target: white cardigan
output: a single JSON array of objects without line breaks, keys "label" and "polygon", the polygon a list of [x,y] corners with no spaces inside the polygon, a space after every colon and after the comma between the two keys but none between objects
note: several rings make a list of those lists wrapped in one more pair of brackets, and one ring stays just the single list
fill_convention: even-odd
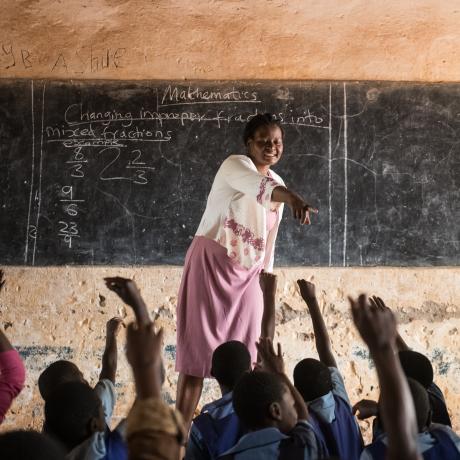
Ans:
[{"label": "white cardigan", "polygon": [[[265,176],[259,173],[251,159],[244,155],[231,155],[223,162],[216,175],[208,198],[206,208],[195,236],[204,236],[217,242],[227,249],[227,255],[238,264],[248,269],[263,260],[264,269],[272,272],[274,257],[274,246],[284,205],[280,203],[270,202],[273,189],[278,186],[284,186],[284,182],[280,176],[270,170],[270,176]],[[278,211],[276,224],[267,235],[266,213],[275,207]]]}]

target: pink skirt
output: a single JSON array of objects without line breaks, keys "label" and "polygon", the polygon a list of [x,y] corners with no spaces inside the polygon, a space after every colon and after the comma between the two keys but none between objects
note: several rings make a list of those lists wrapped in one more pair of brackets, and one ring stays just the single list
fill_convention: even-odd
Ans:
[{"label": "pink skirt", "polygon": [[262,269],[262,262],[248,270],[236,264],[227,256],[226,249],[216,242],[203,236],[196,236],[188,250],[178,296],[177,315],[177,336],[176,371],[198,377],[210,377],[211,360],[213,352],[218,345],[230,340],[238,340],[244,343],[250,351],[253,362],[257,359],[255,343],[260,335],[263,306],[263,298],[259,283],[259,274]]}]

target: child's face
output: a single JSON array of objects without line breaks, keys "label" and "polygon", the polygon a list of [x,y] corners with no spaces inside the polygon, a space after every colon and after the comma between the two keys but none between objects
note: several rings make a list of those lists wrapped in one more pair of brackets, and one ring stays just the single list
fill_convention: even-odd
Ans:
[{"label": "child's face", "polygon": [[286,434],[290,432],[295,426],[298,421],[298,416],[297,411],[295,407],[295,402],[290,390],[286,386],[281,400],[279,403],[281,414],[281,418],[280,423],[278,428],[282,432]]}]

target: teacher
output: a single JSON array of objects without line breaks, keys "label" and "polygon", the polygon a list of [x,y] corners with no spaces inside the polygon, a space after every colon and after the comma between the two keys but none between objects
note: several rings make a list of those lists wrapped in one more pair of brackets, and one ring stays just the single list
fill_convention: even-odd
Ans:
[{"label": "teacher", "polygon": [[177,314],[177,342],[176,369],[179,373],[177,388],[176,407],[183,415],[188,429],[201,395],[204,377],[210,377],[211,356],[216,347],[229,340],[238,340],[246,344],[254,362],[256,358],[255,342],[259,339],[263,309],[263,300],[259,282],[259,275],[262,270],[271,271],[273,266],[275,242],[285,203],[290,207],[295,218],[302,224],[310,224],[309,212],[317,212],[297,194],[287,189],[281,177],[270,169],[282,157],[284,132],[282,127],[271,114],[260,114],[253,117],[246,125],[243,138],[247,151],[247,155],[231,155],[222,164],[215,177],[199,227],[187,253],[178,297]]}]

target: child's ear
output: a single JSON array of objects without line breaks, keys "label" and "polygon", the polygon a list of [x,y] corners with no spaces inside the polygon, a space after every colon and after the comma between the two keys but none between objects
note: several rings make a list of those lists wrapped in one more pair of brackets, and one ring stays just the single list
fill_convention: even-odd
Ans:
[{"label": "child's ear", "polygon": [[92,417],[89,422],[88,425],[89,430],[90,434],[92,434],[96,432],[103,432],[105,429],[105,421],[99,417]]},{"label": "child's ear", "polygon": [[282,416],[281,412],[281,408],[279,403],[278,402],[275,402],[271,403],[268,409],[269,415],[270,418],[274,420],[281,421]]}]

